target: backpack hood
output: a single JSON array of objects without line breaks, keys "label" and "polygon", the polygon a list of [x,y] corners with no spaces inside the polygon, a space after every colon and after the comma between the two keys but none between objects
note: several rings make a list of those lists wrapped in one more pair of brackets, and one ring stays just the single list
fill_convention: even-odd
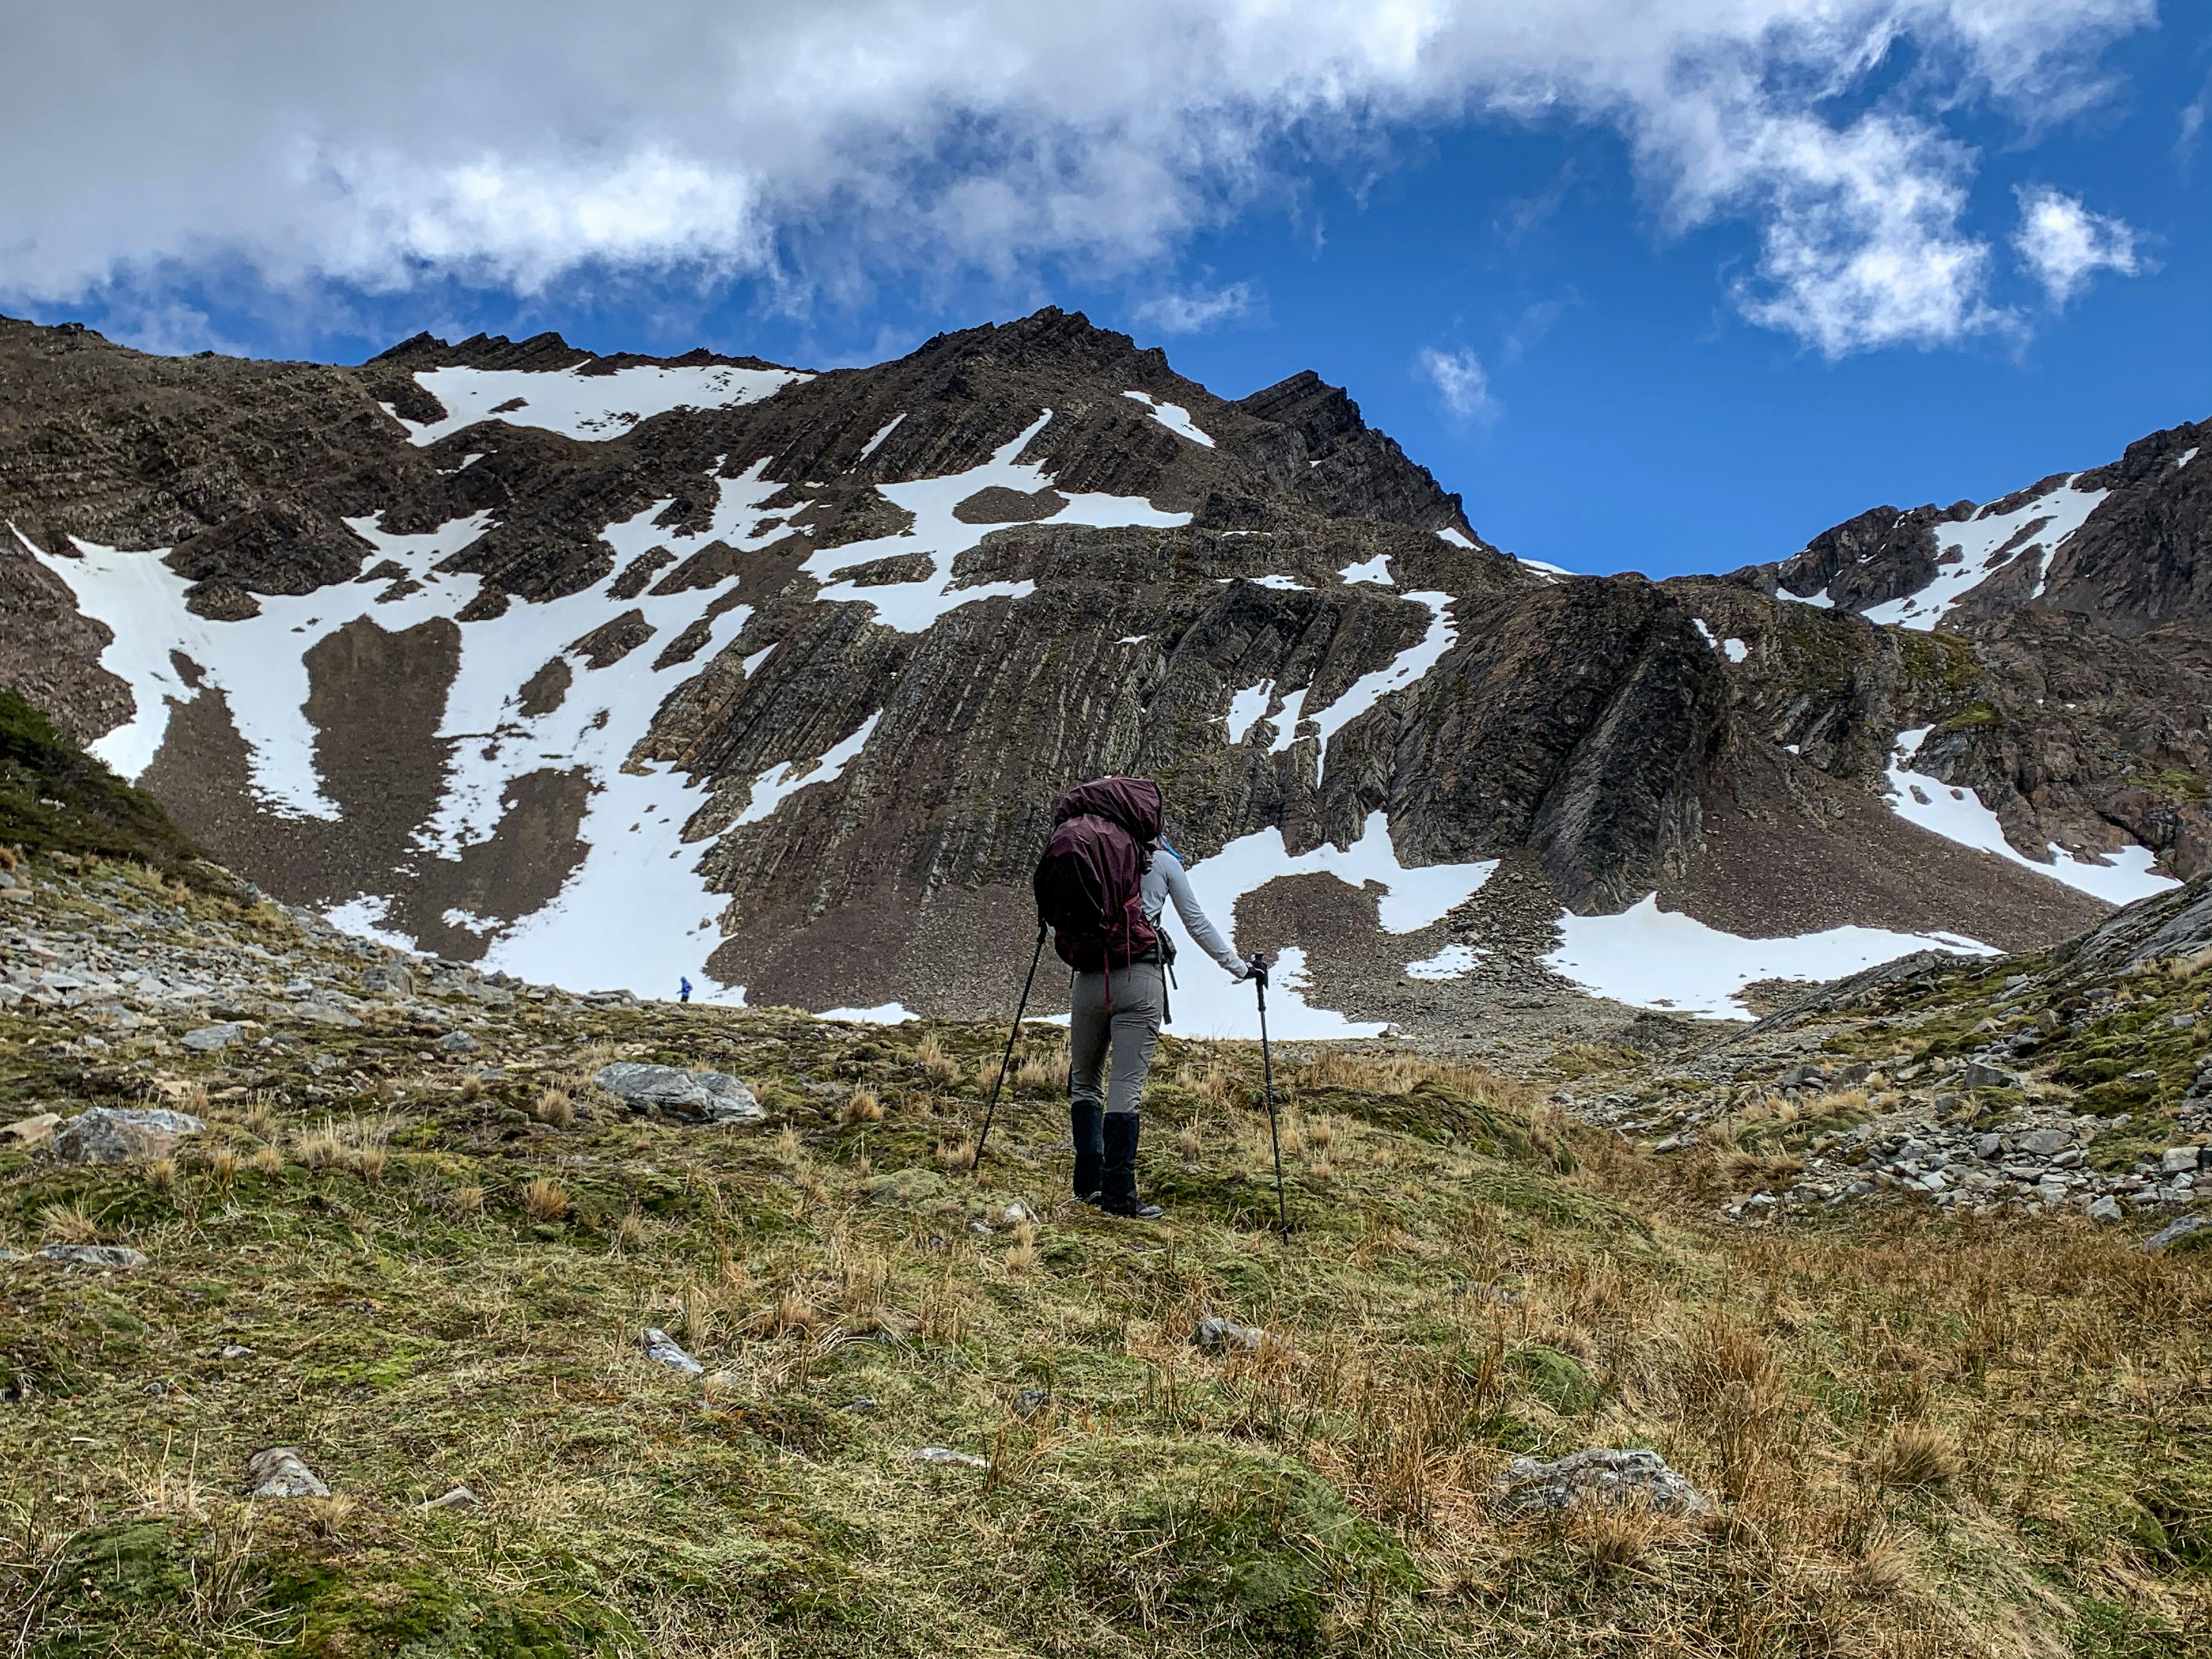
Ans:
[{"label": "backpack hood", "polygon": [[1124,829],[1141,848],[1148,848],[1159,840],[1162,833],[1162,795],[1157,781],[1148,778],[1109,776],[1085,782],[1067,792],[1056,805],[1054,820],[1056,825],[1077,817],[1089,815],[1105,818]]}]

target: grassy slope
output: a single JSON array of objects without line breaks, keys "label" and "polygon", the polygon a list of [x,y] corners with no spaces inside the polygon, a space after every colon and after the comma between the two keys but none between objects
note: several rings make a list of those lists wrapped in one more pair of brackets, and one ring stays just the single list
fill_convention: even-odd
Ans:
[{"label": "grassy slope", "polygon": [[0,687],[0,842],[33,853],[58,851],[136,859],[191,878],[199,854],[153,798],[134,788],[63,738],[43,714],[5,687]]},{"label": "grassy slope", "polygon": [[[2062,1224],[1943,1227],[1915,1213],[1864,1216],[1799,1234],[1711,1229],[1662,1166],[1551,1117],[1508,1081],[1403,1060],[1280,1062],[1291,1097],[1292,1240],[1273,1237],[1253,1051],[1168,1044],[1143,1174],[1171,1218],[1137,1228],[1060,1206],[1054,1054],[1041,1037],[978,1186],[956,1170],[937,1194],[869,1198],[887,1174],[927,1190],[975,1121],[994,1034],[969,1026],[870,1031],[773,1012],[529,1010],[479,1030],[509,1079],[480,1090],[404,1019],[312,1042],[347,1059],[334,1111],[299,1108],[305,1073],[117,1051],[88,1068],[53,1053],[54,1024],[0,1012],[0,1100],[14,1113],[167,1084],[217,1121],[176,1167],[75,1170],[0,1152],[0,1243],[94,1231],[154,1257],[133,1275],[8,1265],[0,1364],[28,1397],[1,1407],[7,1632],[28,1653],[812,1654],[1216,1653],[2182,1654],[2207,1632],[2207,1257],[2142,1257],[2123,1239]],[[1567,1528],[1501,1522],[1483,1500],[1508,1456],[1598,1444],[1653,1444],[1722,1501],[1711,1526],[1598,1514]],[[630,1116],[583,1081],[615,1054],[726,1067],[756,1084],[780,1121],[757,1131],[710,1131]],[[244,1458],[294,1443],[337,1490],[331,1501],[241,1502]],[[1258,1354],[1209,1358],[1187,1339],[1207,1312],[1264,1326]],[[638,1350],[644,1326],[663,1326],[708,1363],[703,1382],[652,1365]],[[282,918],[198,898],[197,927],[249,939]],[[989,1474],[917,1464],[925,1444],[988,1455]],[[92,889],[41,873],[41,908],[93,906]],[[460,1481],[484,1500],[473,1510],[414,1508]],[[1019,1197],[1042,1222],[973,1231]]]}]

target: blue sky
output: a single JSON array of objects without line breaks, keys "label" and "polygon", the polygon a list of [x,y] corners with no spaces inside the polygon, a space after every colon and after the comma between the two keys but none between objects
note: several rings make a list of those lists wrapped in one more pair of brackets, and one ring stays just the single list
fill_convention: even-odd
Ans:
[{"label": "blue sky", "polygon": [[[2201,6],[2154,13],[2138,0],[1773,0],[1749,29],[1739,7],[1594,0],[1536,7],[1501,33],[1504,5],[1340,9],[1179,7],[1104,34],[1054,29],[1018,9],[994,21],[827,4],[801,26],[739,5],[753,32],[672,88],[665,56],[627,65],[580,11],[541,5],[527,56],[410,69],[404,5],[331,9],[347,26],[216,54],[128,5],[90,3],[108,29],[96,42],[58,25],[25,48],[31,78],[62,80],[93,46],[125,60],[105,145],[55,144],[38,109],[0,115],[0,309],[49,321],[76,317],[148,348],[356,359],[418,328],[524,333],[550,327],[600,350],[714,348],[814,367],[894,356],[934,332],[1055,303],[1166,348],[1178,370],[1231,398],[1313,367],[1464,497],[1475,527],[1510,550],[1583,570],[1715,571],[1788,552],[1866,506],[1994,496],[2050,473],[2101,463],[2147,430],[2212,416],[2212,21]],[[356,58],[378,97],[269,95]],[[209,120],[160,107],[175,86]]]}]

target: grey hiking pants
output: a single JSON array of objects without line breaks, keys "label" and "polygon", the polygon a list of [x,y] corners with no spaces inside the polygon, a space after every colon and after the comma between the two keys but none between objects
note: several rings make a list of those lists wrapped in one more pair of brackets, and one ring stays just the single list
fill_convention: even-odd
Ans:
[{"label": "grey hiking pants", "polygon": [[[1141,963],[1115,969],[1110,977],[1111,1011],[1108,1011],[1109,975],[1089,971],[1075,974],[1071,994],[1070,1095],[1072,1104],[1101,1105],[1110,1114],[1135,1114],[1158,1036],[1164,1010],[1164,982],[1160,964]],[[1109,1087],[1102,1094],[1102,1079],[1110,1044],[1112,1061]]]}]

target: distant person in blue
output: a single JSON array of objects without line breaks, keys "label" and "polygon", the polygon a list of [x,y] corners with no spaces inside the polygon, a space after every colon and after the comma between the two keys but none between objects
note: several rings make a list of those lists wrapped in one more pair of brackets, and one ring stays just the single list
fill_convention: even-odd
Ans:
[{"label": "distant person in blue", "polygon": [[679,1002],[688,1004],[691,995],[692,985],[687,976],[679,976]]}]

